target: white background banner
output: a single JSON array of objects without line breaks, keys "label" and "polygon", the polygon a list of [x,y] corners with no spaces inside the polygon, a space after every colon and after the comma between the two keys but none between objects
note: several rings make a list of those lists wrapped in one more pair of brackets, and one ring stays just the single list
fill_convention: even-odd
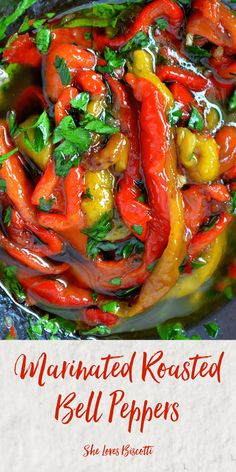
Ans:
[{"label": "white background banner", "polygon": [[0,427],[0,472],[76,472],[91,472],[99,468],[99,472],[137,472],[141,471],[178,472],[236,472],[236,342],[144,342],[95,342],[91,341],[77,342],[4,342],[0,342],[0,386],[1,404]]}]

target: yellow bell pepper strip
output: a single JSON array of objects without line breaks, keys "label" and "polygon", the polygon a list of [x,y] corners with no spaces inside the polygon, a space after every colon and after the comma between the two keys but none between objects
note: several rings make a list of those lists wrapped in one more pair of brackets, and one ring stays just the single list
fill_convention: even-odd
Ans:
[{"label": "yellow bell pepper strip", "polygon": [[[114,184],[114,177],[109,170],[102,170],[97,172],[87,171],[85,174],[85,188],[86,188],[83,200],[81,206],[83,212],[86,217],[88,227],[94,225],[105,213],[109,213],[113,208],[114,204],[113,192]],[[87,189],[88,197],[86,197],[86,191]]]},{"label": "yellow bell pepper strip", "polygon": [[177,128],[177,143],[179,150],[179,155],[181,163],[187,168],[188,168],[189,174],[192,180],[199,183],[205,183],[216,180],[220,172],[219,149],[214,138],[198,134],[194,134],[189,130],[185,128]]},{"label": "yellow bell pepper strip", "polygon": [[202,258],[206,261],[205,265],[195,270],[190,274],[182,274],[179,279],[176,285],[168,294],[164,299],[177,298],[181,298],[189,295],[195,292],[213,275],[217,268],[224,254],[226,246],[226,232],[224,231],[214,240],[202,254]]},{"label": "yellow bell pepper strip", "polygon": [[124,134],[120,133],[115,133],[109,140],[106,146],[93,155],[93,159],[95,163],[96,168],[104,170],[114,165],[115,167],[115,172],[120,173],[124,172],[127,166],[129,151],[129,140]]},{"label": "yellow bell pepper strip", "polygon": [[[20,132],[15,138],[15,142],[20,152],[27,155],[41,170],[44,170],[51,156],[52,156],[53,146],[51,141],[44,147],[42,151],[38,152],[34,151],[31,147],[28,146],[24,138],[24,133]],[[40,115],[33,115],[26,119],[19,127],[25,128],[29,128],[36,122]],[[27,133],[29,137],[29,140],[33,142],[34,138],[35,130],[30,128]]]},{"label": "yellow bell pepper strip", "polygon": [[133,60],[132,65],[128,66],[130,72],[131,72],[138,77],[146,79],[157,87],[161,94],[165,97],[167,110],[168,109],[174,106],[174,99],[172,94],[168,88],[157,76],[153,71],[153,60],[151,55],[147,52],[143,50],[136,50],[133,54]]},{"label": "yellow bell pepper strip", "polygon": [[179,277],[179,265],[180,265],[185,253],[184,233],[185,229],[183,200],[181,192],[177,185],[176,153],[175,149],[173,136],[170,136],[170,149],[167,155],[166,166],[166,172],[168,180],[168,199],[170,215],[170,221],[171,229],[168,244],[164,252],[150,276],[143,285],[139,298],[136,304],[132,306],[128,313],[129,317],[134,316],[155,304],[166,295],[169,291],[176,283]]}]

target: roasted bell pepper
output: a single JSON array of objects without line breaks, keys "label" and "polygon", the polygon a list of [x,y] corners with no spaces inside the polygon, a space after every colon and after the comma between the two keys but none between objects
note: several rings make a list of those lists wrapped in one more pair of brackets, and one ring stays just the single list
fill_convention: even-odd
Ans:
[{"label": "roasted bell pepper", "polygon": [[128,161],[129,149],[130,147],[128,139],[124,134],[120,133],[116,133],[111,137],[105,147],[101,149],[97,152],[92,154],[92,159],[94,162],[96,169],[103,170],[108,168],[114,165],[115,172],[120,173],[124,172],[126,169]]},{"label": "roasted bell pepper", "polygon": [[91,93],[92,96],[104,96],[106,93],[106,87],[102,79],[102,76],[94,71],[90,70],[85,70],[78,72],[78,73],[75,78],[75,81],[78,86],[83,90],[87,92]]},{"label": "roasted bell pepper", "polygon": [[220,174],[227,172],[236,164],[236,128],[232,126],[224,126],[216,135],[216,141],[219,146],[220,152],[219,150],[220,162]]},{"label": "roasted bell pepper", "polygon": [[114,204],[113,192],[114,186],[114,177],[109,170],[102,170],[97,172],[87,171],[85,173],[85,187],[87,190],[88,188],[92,198],[84,198],[81,205],[83,213],[86,217],[87,225],[90,226],[94,225],[101,218],[104,213],[108,213],[112,211]]},{"label": "roasted bell pepper", "polygon": [[171,83],[169,86],[169,90],[170,90],[173,96],[175,101],[182,111],[182,114],[181,119],[184,120],[188,119],[191,111],[191,105],[194,105],[197,109],[197,104],[191,92],[183,85],[179,83]]},{"label": "roasted bell pepper", "polygon": [[26,87],[17,98],[15,107],[16,115],[16,121],[19,123],[23,122],[27,118],[31,115],[37,114],[41,114],[43,111],[48,109],[48,105],[46,100],[44,96],[42,88],[36,85],[31,85]]},{"label": "roasted bell pepper", "polygon": [[70,73],[71,77],[71,81],[73,80],[80,69],[85,68],[90,69],[95,66],[95,56],[93,53],[72,44],[59,44],[50,49],[46,59],[46,91],[48,96],[53,102],[57,101],[65,86],[63,85],[59,74],[55,66],[56,56],[65,61]]},{"label": "roasted bell pepper", "polygon": [[212,181],[216,179],[220,173],[219,156],[219,152],[217,144],[214,138],[192,133],[191,131],[186,128],[177,128],[177,143],[179,151],[180,162],[187,168],[191,178],[193,181],[201,183]]},{"label": "roasted bell pepper", "polygon": [[75,308],[87,306],[94,304],[92,297],[92,292],[88,290],[80,288],[74,285],[70,285],[66,286],[66,284],[58,280],[43,279],[34,283],[29,287],[28,292],[31,297],[35,298],[35,301],[55,306],[59,306],[65,308]]},{"label": "roasted bell pepper", "polygon": [[51,48],[57,45],[66,43],[71,44],[75,44],[84,48],[92,48],[92,39],[91,34],[93,29],[89,27],[68,28],[62,27],[64,28],[60,28],[52,29],[51,34],[52,35]]},{"label": "roasted bell pepper", "polygon": [[211,244],[222,231],[228,226],[232,219],[232,216],[224,212],[220,216],[218,221],[213,228],[207,231],[203,232],[198,232],[191,241],[188,249],[188,253],[191,259],[196,258],[201,252],[205,250],[207,246]]},{"label": "roasted bell pepper", "polygon": [[168,21],[168,28],[173,34],[178,35],[179,30],[181,26],[183,19],[183,12],[181,8],[174,2],[170,0],[155,0],[143,8],[142,10],[128,31],[128,32],[123,35],[116,37],[112,39],[106,38],[108,39],[103,42],[108,45],[112,48],[120,48],[139,32],[147,33],[150,26],[154,23],[156,19],[165,17]]},{"label": "roasted bell pepper", "polygon": [[231,10],[219,0],[195,0],[192,5],[196,12],[191,15],[187,23],[187,32],[195,35],[202,36],[212,43],[235,52],[236,50],[236,19],[233,11]]},{"label": "roasted bell pepper", "polygon": [[9,63],[14,63],[33,66],[37,68],[41,66],[42,60],[42,56],[39,52],[36,46],[32,37],[30,37],[28,33],[17,37],[12,41],[7,49],[4,50],[3,55],[4,60]]},{"label": "roasted bell pepper", "polygon": [[84,322],[91,326],[101,325],[112,326],[116,325],[118,323],[119,319],[115,314],[103,312],[103,311],[97,308],[88,308],[83,315],[83,318]]},{"label": "roasted bell pepper", "polygon": [[162,82],[177,82],[189,88],[194,91],[198,92],[203,90],[210,86],[208,79],[191,71],[183,69],[181,67],[174,65],[169,66],[167,65],[159,65],[156,71],[157,75]]},{"label": "roasted bell pepper", "polygon": [[77,88],[73,87],[69,87],[64,89],[58,99],[57,103],[56,103],[54,112],[55,116],[55,122],[56,126],[58,126],[60,122],[64,117],[68,116],[72,108],[71,103],[70,105],[71,100],[75,98],[78,94]]}]

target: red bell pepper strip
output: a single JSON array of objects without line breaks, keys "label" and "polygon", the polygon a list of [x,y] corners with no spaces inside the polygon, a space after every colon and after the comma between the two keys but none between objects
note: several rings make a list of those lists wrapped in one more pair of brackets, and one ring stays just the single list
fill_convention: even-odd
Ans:
[{"label": "red bell pepper strip", "polygon": [[83,179],[83,173],[82,168],[79,166],[71,169],[64,180],[66,199],[66,214],[45,213],[41,211],[38,212],[38,220],[41,225],[47,228],[50,228],[61,234],[66,240],[82,254],[86,254],[86,247],[87,237],[80,231],[86,227],[85,221],[85,217],[82,212],[81,207],[81,198],[85,189],[85,185]]},{"label": "red bell pepper strip", "polygon": [[62,84],[60,76],[55,66],[56,57],[58,56],[62,59],[64,59],[69,70],[71,77],[71,82],[72,82],[79,70],[84,68],[89,69],[93,68],[96,63],[96,59],[95,55],[91,52],[81,48],[73,44],[58,44],[49,50],[46,60],[46,92],[48,96],[53,102],[57,101],[65,86]]},{"label": "red bell pepper strip", "polygon": [[224,180],[228,181],[231,180],[235,179],[236,177],[236,164],[232,166],[230,170],[224,173],[223,176]]},{"label": "red bell pepper strip", "polygon": [[73,87],[68,87],[63,90],[55,106],[55,122],[56,126],[58,126],[60,122],[64,117],[68,116],[72,108],[70,101],[75,98],[78,94],[77,88]]},{"label": "red bell pepper strip", "polygon": [[0,231],[0,244],[7,253],[12,257],[24,265],[32,269],[40,272],[46,274],[60,274],[64,272],[68,269],[68,265],[65,263],[55,263],[48,260],[43,259],[34,253],[28,250],[13,243]]},{"label": "red bell pepper strip", "polygon": [[191,71],[182,69],[181,67],[174,65],[169,66],[167,65],[161,65],[157,67],[156,72],[159,78],[163,82],[177,82],[187,87],[196,92],[201,91],[207,88],[210,84],[208,80],[204,77],[198,75]]},{"label": "red bell pepper strip", "polygon": [[101,325],[112,326],[116,325],[118,323],[119,319],[117,316],[111,313],[107,313],[97,308],[88,308],[85,312],[83,316],[83,318],[84,322],[91,326]]},{"label": "red bell pepper strip", "polygon": [[42,56],[39,52],[34,42],[34,38],[30,37],[28,33],[17,37],[11,42],[8,48],[4,50],[3,55],[4,60],[9,63],[15,63],[25,65],[29,65],[37,68],[41,66],[42,60]]},{"label": "red bell pepper strip", "polygon": [[229,263],[228,270],[228,276],[233,279],[236,279],[236,261],[234,258],[234,260],[230,265]]},{"label": "red bell pepper strip", "polygon": [[197,186],[193,186],[188,189],[183,191],[182,192],[184,203],[184,211],[185,223],[187,232],[187,236],[189,240],[196,234],[204,222],[207,216],[207,205],[206,198],[202,189]]},{"label": "red bell pepper strip", "polygon": [[[150,212],[150,207],[143,203],[138,201],[138,197],[140,196],[140,191],[136,188],[135,188],[133,180],[127,175],[119,184],[119,189],[116,195],[116,201],[119,212],[121,216],[125,223],[136,237],[145,242],[148,226],[148,222],[152,220]],[[138,225],[142,229],[141,235],[136,233],[134,227]]]},{"label": "red bell pepper strip", "polygon": [[228,172],[236,163],[236,128],[232,126],[225,126],[220,129],[216,135],[216,141],[220,148],[220,173],[222,174]]},{"label": "red bell pepper strip", "polygon": [[[139,142],[137,121],[132,109],[132,105],[124,85],[123,85],[117,80],[105,74],[106,78],[113,94],[113,105],[117,113],[117,117],[119,118],[121,132],[125,134],[128,138],[130,143],[130,147],[128,163],[123,178],[119,183],[119,189],[116,195],[116,201],[119,212],[123,220],[133,233],[136,236],[143,240],[145,239],[147,230],[147,224],[151,219],[149,206],[143,203],[138,201],[138,197],[142,194],[141,193],[135,183],[141,179],[140,168],[140,146]],[[141,225],[143,229],[141,235],[137,235],[132,227],[137,224]]]},{"label": "red bell pepper strip", "polygon": [[142,103],[140,115],[142,151],[142,163],[148,194],[148,199],[150,204],[152,220],[149,224],[144,256],[144,263],[148,265],[160,257],[167,244],[170,230],[170,218],[167,197],[167,184],[165,172],[165,162],[168,145],[166,137],[169,129],[165,112],[165,105],[163,97],[155,86],[145,79],[138,79],[131,74],[126,74],[126,80],[131,86],[134,92],[135,98]]},{"label": "red bell pepper strip", "polygon": [[213,43],[224,48],[229,48],[232,52],[236,52],[236,19],[233,11],[226,6],[219,0],[195,0],[192,6],[197,11],[191,15],[187,23],[187,32],[195,35],[202,36],[212,43]]},{"label": "red bell pepper strip", "polygon": [[184,120],[189,118],[189,115],[191,111],[191,104],[195,106],[195,107],[199,107],[198,106],[193,96],[185,86],[179,83],[172,83],[168,86],[174,98],[175,102],[177,102],[181,109],[183,113],[181,119]]},{"label": "red bell pepper strip", "polygon": [[67,285],[57,280],[43,279],[34,283],[29,287],[28,291],[30,296],[34,298],[38,303],[38,301],[52,305],[65,308],[75,308],[88,306],[94,304],[92,297],[92,291],[80,288],[74,285]]},{"label": "red bell pepper strip", "polygon": [[222,78],[226,79],[230,79],[234,80],[234,76],[236,75],[236,61],[232,57],[221,55],[223,56],[215,57],[217,56],[212,56],[209,60],[209,62],[212,68],[216,70],[217,74]]},{"label": "red bell pepper strip", "polygon": [[[42,241],[49,245],[49,253],[55,253],[55,248],[62,248],[62,244],[59,237],[48,231],[43,228],[39,228],[35,206],[31,203],[32,189],[30,182],[25,173],[24,168],[21,162],[19,153],[15,153],[5,161],[4,161],[0,170],[0,176],[5,180],[7,189],[6,190],[8,196],[28,228],[39,234]],[[4,154],[12,150],[13,147],[8,134],[7,124],[4,122],[0,122],[0,154]]]},{"label": "red bell pepper strip", "polygon": [[60,177],[56,175],[55,168],[55,161],[52,159],[48,161],[46,168],[43,175],[36,186],[32,194],[31,199],[32,204],[35,205],[39,206],[41,197],[42,198],[46,200],[48,200],[60,181]]},{"label": "red bell pepper strip", "polygon": [[91,48],[92,46],[92,36],[87,38],[86,40],[87,36],[86,34],[91,34],[92,32],[92,28],[90,27],[80,27],[76,28],[63,28],[53,29],[51,33],[52,36],[51,47],[52,48],[56,45],[68,43],[69,44],[75,44],[84,48]]},{"label": "red bell pepper strip", "polygon": [[12,242],[21,246],[32,249],[33,244],[32,241],[32,234],[25,226],[25,224],[23,220],[19,214],[15,209],[12,209],[10,225],[7,228],[7,232]]},{"label": "red bell pepper strip", "polygon": [[23,90],[23,91],[17,99],[15,108],[16,112],[16,116],[17,122],[21,123],[23,121],[31,115],[34,114],[41,113],[48,108],[47,103],[44,97],[43,92],[41,87],[34,85],[32,85]]},{"label": "red bell pepper strip", "polygon": [[106,87],[102,79],[101,75],[91,70],[82,70],[76,75],[75,80],[76,85],[78,86],[84,91],[88,92],[92,94],[92,96],[104,96],[106,93]]},{"label": "red bell pepper strip", "polygon": [[191,241],[188,249],[188,253],[191,259],[194,259],[210,245],[223,230],[228,226],[232,219],[232,216],[224,212],[222,212],[220,216],[218,221],[214,227],[208,231],[204,232],[198,232]]},{"label": "red bell pepper strip", "polygon": [[[167,19],[169,24],[168,28],[173,34],[178,35],[179,30],[181,26],[184,17],[182,9],[173,1],[169,0],[155,0],[143,8],[137,18],[131,26],[127,33],[123,35],[104,41],[104,43],[112,48],[120,48],[131,39],[139,32],[141,31],[146,34],[148,32],[148,28],[154,23],[157,18],[163,17]],[[96,37],[95,40],[96,43]]]},{"label": "red bell pepper strip", "polygon": [[206,185],[205,184],[204,189],[207,195],[209,195],[210,198],[219,202],[225,203],[226,202],[230,202],[231,199],[230,194],[226,188],[223,184],[212,184],[210,185]]}]

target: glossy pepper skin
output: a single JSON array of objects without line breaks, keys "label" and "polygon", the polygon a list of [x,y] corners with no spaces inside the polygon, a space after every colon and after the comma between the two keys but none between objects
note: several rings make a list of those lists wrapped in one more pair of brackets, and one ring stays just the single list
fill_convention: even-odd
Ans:
[{"label": "glossy pepper skin", "polygon": [[3,55],[4,60],[10,63],[15,63],[19,64],[32,66],[37,68],[41,66],[42,60],[42,56],[39,52],[36,46],[32,37],[31,38],[27,32],[25,35],[21,35],[12,41],[7,49],[4,50]]},{"label": "glossy pepper skin", "polygon": [[169,66],[167,65],[161,65],[157,67],[156,72],[160,80],[164,82],[177,82],[189,88],[194,91],[198,92],[203,90],[209,86],[209,82],[206,78],[196,74],[191,71],[187,71],[178,66],[174,65]]},{"label": "glossy pepper skin", "polygon": [[90,291],[71,285],[66,286],[58,280],[49,280],[43,279],[32,284],[29,289],[29,294],[38,301],[55,306],[62,306],[65,308],[72,308],[88,306],[93,304],[92,295]]},{"label": "glossy pepper skin", "polygon": [[187,32],[202,36],[218,46],[229,49],[230,51],[235,52],[236,50],[236,19],[233,11],[232,11],[219,0],[195,0],[192,5],[196,12],[192,14],[187,23]]}]

